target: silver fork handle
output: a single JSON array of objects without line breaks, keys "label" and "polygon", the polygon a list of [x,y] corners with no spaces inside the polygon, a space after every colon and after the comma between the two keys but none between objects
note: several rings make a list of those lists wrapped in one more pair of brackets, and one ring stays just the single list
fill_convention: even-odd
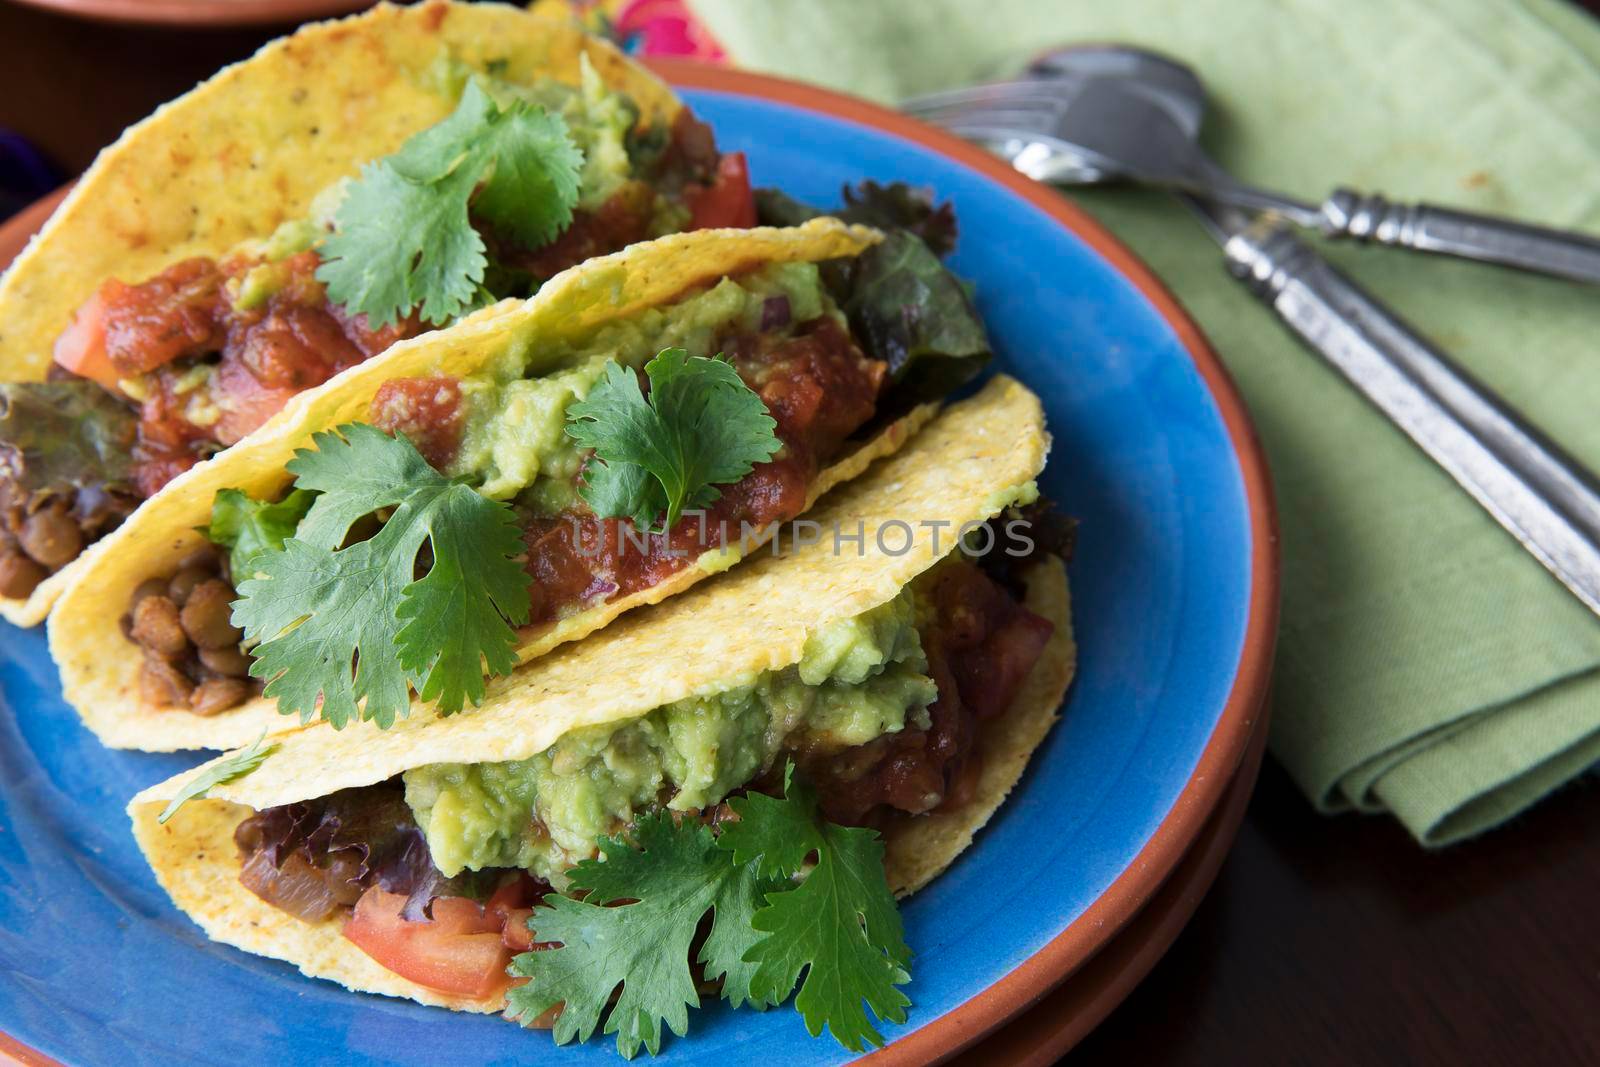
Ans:
[{"label": "silver fork handle", "polygon": [[1300,338],[1341,373],[1459,483],[1590,609],[1600,615],[1600,494],[1589,476],[1387,309],[1278,223],[1257,226],[1232,236],[1225,245],[1229,269],[1269,305]]},{"label": "silver fork handle", "polygon": [[1600,240],[1580,233],[1536,226],[1495,216],[1471,213],[1424,204],[1392,203],[1379,194],[1362,194],[1340,187],[1321,206],[1319,224],[1325,234],[1510,266],[1592,284],[1600,284]]}]

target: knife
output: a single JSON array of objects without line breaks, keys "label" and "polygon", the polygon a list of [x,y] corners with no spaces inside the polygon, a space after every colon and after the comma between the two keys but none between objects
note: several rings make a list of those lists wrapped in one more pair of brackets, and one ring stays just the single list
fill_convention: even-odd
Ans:
[{"label": "knife", "polygon": [[1299,239],[1285,222],[1181,194],[1223,250],[1227,266],[1308,347],[1342,375],[1456,481],[1590,610],[1600,615],[1600,487],[1591,474],[1375,298]]}]

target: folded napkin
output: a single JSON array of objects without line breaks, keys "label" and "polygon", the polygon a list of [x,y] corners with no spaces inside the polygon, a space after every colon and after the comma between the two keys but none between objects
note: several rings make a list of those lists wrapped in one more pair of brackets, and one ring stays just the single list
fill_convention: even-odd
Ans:
[{"label": "folded napkin", "polygon": [[[1177,204],[1156,193],[1110,188],[1070,194],[1155,267],[1205,329],[1248,400],[1273,467],[1283,534],[1283,606],[1271,748],[1320,809],[1389,810],[1426,845],[1452,843],[1501,822],[1600,760],[1600,624],[1437,468],[1224,274],[1218,250]],[[1212,94],[1207,146],[1241,178],[1319,201],[1336,183],[1600,231],[1600,25],[1556,0],[1214,0],[1120,0],[1115,4],[1050,4],[1029,0],[766,0],[690,0],[689,8],[736,64],[841,88],[883,101],[1011,73],[1046,46],[1072,41],[1125,41],[1161,50],[1195,66]],[[1398,251],[1326,244],[1323,250],[1594,469],[1600,466],[1600,292],[1575,285]]]}]

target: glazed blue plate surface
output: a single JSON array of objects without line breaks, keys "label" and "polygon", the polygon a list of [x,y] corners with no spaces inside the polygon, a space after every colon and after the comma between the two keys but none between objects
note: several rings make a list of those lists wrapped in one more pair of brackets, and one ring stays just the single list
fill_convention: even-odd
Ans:
[{"label": "glazed blue plate surface", "polygon": [[[1022,196],[929,147],[844,119],[747,95],[701,90],[683,94],[727,149],[747,152],[754,180],[819,205],[836,205],[841,186],[864,178],[909,180],[953,201],[962,233],[952,267],[973,282],[1003,368],[1043,397],[1055,446],[1041,488],[1082,524],[1071,576],[1081,666],[1061,718],[1009,802],[952,869],[902,907],[914,957],[910,1020],[883,1028],[889,1040],[935,1022],[996,982],[1060,935],[1122,874],[1168,816],[1214,734],[1240,668],[1252,593],[1252,528],[1242,468],[1215,399],[1171,322],[1091,245]],[[123,806],[136,791],[198,762],[199,755],[157,756],[104,750],[63,703],[42,631],[0,629],[0,1033],[67,1064],[115,1065],[190,1063],[616,1064],[611,1039],[566,1048],[497,1018],[456,1014],[346,990],[301,976],[293,967],[209,942],[157,886],[133,840]],[[691,1016],[690,1037],[666,1039],[662,1061],[769,1065],[836,1062],[851,1057],[828,1037],[812,1040],[792,1007],[757,1013],[710,1004]]]}]

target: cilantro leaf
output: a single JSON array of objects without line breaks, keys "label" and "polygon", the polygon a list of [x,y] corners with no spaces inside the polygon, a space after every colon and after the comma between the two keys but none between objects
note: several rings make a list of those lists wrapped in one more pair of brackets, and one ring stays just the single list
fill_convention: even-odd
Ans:
[{"label": "cilantro leaf", "polygon": [[699,1003],[688,952],[708,910],[714,917],[697,957],[707,979],[721,978],[723,998],[760,1009],[783,1002],[801,984],[796,1003],[813,1037],[826,1026],[851,1051],[884,1041],[863,1010],[863,1001],[879,1018],[902,1022],[910,1000],[896,987],[908,981],[909,951],[883,869],[883,846],[875,831],[831,825],[820,816],[812,789],[794,781],[792,764],[786,769],[784,797],[753,794],[728,801],[740,819],[724,823],[717,838],[700,822],[657,812],[636,822],[634,848],[618,837],[601,839],[599,860],[584,861],[570,871],[574,896],[548,895],[528,923],[539,941],[560,943],[557,948],[515,956],[509,973],[531,980],[509,992],[509,1014],[529,1023],[559,1003],[565,1005],[554,1029],[557,1044],[592,1037],[608,1007],[603,1033],[617,1035],[618,1050],[629,1059],[642,1047],[658,1052],[663,1022],[680,1037],[687,1029],[687,1008]]},{"label": "cilantro leaf", "polygon": [[373,327],[387,326],[418,308],[424,321],[441,326],[465,309],[477,291],[488,263],[483,240],[467,221],[467,204],[476,176],[466,169],[428,185],[407,180],[384,161],[366,164],[359,179],[351,185],[335,217],[335,232],[324,240],[317,277],[327,285],[329,298],[353,312],[366,315]]},{"label": "cilantro leaf", "polygon": [[713,913],[712,929],[698,956],[708,978],[724,977],[723,995],[736,1005],[748,999],[752,968],[743,962],[753,937],[751,922],[765,891],[776,886],[717,846],[708,828],[692,820],[677,825],[666,811],[639,819],[634,829],[638,849],[613,836],[600,841],[601,860],[585,860],[570,871],[573,890],[588,892],[584,900],[552,894],[530,920],[540,940],[559,942],[561,947],[516,956],[510,971],[531,981],[508,992],[509,1014],[528,1023],[558,1003],[565,1006],[553,1029],[556,1044],[587,1040],[595,1031],[614,991],[621,990],[606,1016],[603,1033],[616,1034],[619,1053],[631,1059],[641,1046],[658,1053],[663,1022],[679,1037],[686,1033],[689,1007],[698,1005],[699,997],[688,954],[699,923],[708,911]]},{"label": "cilantro leaf", "polygon": [[796,888],[766,895],[766,905],[752,919],[753,928],[767,935],[747,950],[744,959],[757,965],[750,986],[751,999],[777,1003],[786,999],[806,972],[795,1003],[813,1037],[827,1026],[842,1045],[853,1052],[884,1041],[863,1010],[863,1001],[878,1018],[903,1023],[910,1000],[896,987],[909,981],[909,953],[899,915],[883,871],[883,843],[875,831],[832,824],[818,817],[814,790],[786,773],[784,799],[754,793],[729,801],[740,820],[725,826],[717,845],[734,853],[736,862],[754,866],[764,874],[796,869],[814,851],[818,861]]},{"label": "cilantro leaf", "polygon": [[[409,709],[409,687],[448,715],[483,699],[485,674],[507,674],[516,666],[514,626],[527,622],[529,577],[515,559],[524,549],[512,509],[436,472],[404,436],[396,437],[357,422],[314,436],[315,450],[301,449],[289,464],[298,488],[319,493],[294,536],[255,562],[257,576],[239,584],[233,619],[257,645],[250,673],[268,681],[263,693],[278,700],[279,711],[310,721],[321,704],[321,717],[339,729],[357,715],[385,728]],[[390,507],[395,509],[375,535],[341,548],[357,521]],[[415,573],[424,544],[431,550],[431,563],[421,579]]]},{"label": "cilantro leaf", "polygon": [[624,462],[592,462],[585,468],[580,494],[598,516],[605,517],[617,516],[630,518],[637,530],[648,532],[654,519],[666,505],[662,502],[663,491],[660,485],[644,467]]},{"label": "cilantro leaf", "polygon": [[532,249],[550,242],[571,223],[574,205],[578,202],[583,155],[574,142],[562,116],[520,104],[509,121],[494,122],[485,132],[477,150],[495,153],[496,163],[473,203],[473,211],[500,231]]},{"label": "cilantro leaf", "polygon": [[469,307],[479,293],[488,263],[484,241],[471,224],[468,210],[473,207],[485,221],[533,248],[548,242],[569,225],[578,196],[582,157],[563,118],[520,100],[502,109],[473,81],[468,81],[455,111],[440,123],[411,137],[395,154],[364,166],[335,213],[334,232],[323,241],[317,277],[327,285],[330,298],[378,326],[388,325],[419,308],[423,320],[441,326]]},{"label": "cilantro leaf", "polygon": [[721,496],[716,486],[737,481],[780,449],[774,423],[760,397],[741,380],[732,365],[722,359],[691,357],[681,348],[662,350],[644,369],[651,386],[647,400],[634,372],[616,363],[607,364],[605,374],[584,399],[567,407],[567,434],[595,453],[584,474],[583,498],[600,517],[628,517],[640,531],[650,531],[655,518],[665,511],[664,531],[674,527],[685,509],[706,507]]},{"label": "cilantro leaf", "polygon": [[279,746],[275,743],[263,746],[266,730],[248,747],[232,755],[217,761],[190,780],[173,798],[157,817],[158,824],[164,824],[188,801],[205,797],[213,787],[236,780],[254,771]]},{"label": "cilantro leaf", "polygon": [[230,569],[235,581],[242,581],[254,574],[256,560],[262,555],[281,550],[286,539],[294,535],[297,526],[310,507],[316,494],[304,489],[295,489],[279,502],[257,501],[238,489],[222,489],[214,497],[210,524],[202,530],[212,542],[229,550]]}]

